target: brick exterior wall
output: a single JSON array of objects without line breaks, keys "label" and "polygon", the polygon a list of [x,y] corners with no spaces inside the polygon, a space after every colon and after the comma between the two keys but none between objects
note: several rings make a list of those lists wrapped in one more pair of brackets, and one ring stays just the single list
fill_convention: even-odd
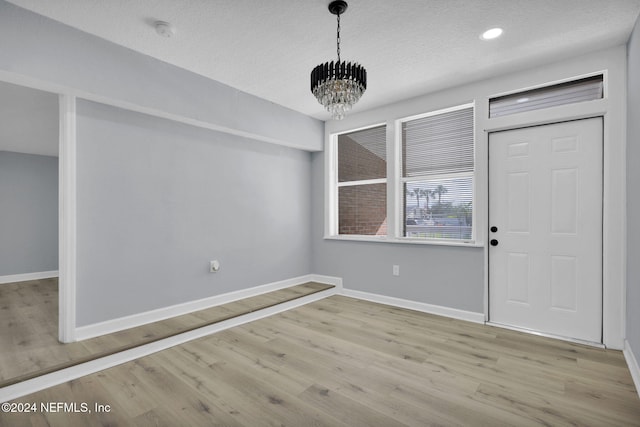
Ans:
[{"label": "brick exterior wall", "polygon": [[[386,216],[386,184],[370,184],[366,185],[348,186],[339,188],[338,202],[339,234],[376,235],[386,235],[387,231]],[[380,178],[386,178],[386,160],[376,155],[345,135],[340,135],[338,142],[338,177],[340,182]]]}]

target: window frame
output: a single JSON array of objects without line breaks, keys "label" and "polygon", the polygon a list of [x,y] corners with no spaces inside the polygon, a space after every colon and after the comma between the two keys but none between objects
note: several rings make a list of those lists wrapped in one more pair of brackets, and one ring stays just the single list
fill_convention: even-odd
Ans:
[{"label": "window frame", "polygon": [[[376,242],[442,246],[483,247],[482,243],[477,241],[477,214],[476,210],[477,202],[477,146],[476,135],[477,113],[476,102],[473,100],[465,103],[413,115],[342,130],[335,132],[327,133],[327,152],[325,158],[329,163],[325,167],[326,178],[325,183],[325,228],[324,239],[335,240]],[[473,108],[473,149],[474,171],[455,174],[442,174],[448,178],[464,174],[472,177],[472,226],[471,239],[466,240],[452,239],[444,239],[404,236],[403,218],[404,206],[403,189],[404,179],[401,175],[402,149],[402,124],[409,121],[459,110]],[[339,234],[339,208],[338,191],[341,186],[350,185],[351,181],[340,183],[338,179],[338,136],[372,128],[386,126],[387,168],[386,179],[361,180],[360,184],[366,184],[386,182],[387,188],[387,235],[373,235]],[[408,177],[409,180],[416,181],[415,177]]]},{"label": "window frame", "polygon": [[[404,196],[404,185],[409,182],[450,179],[466,177],[470,177],[472,181],[472,218],[471,239],[452,239],[404,236],[405,217],[404,213],[406,204],[399,202],[394,205],[395,210],[394,214],[397,219],[395,222],[394,238],[402,241],[415,241],[423,243],[456,244],[463,244],[464,245],[475,244],[476,238],[475,214],[476,200],[476,140],[475,135],[476,113],[475,102],[471,102],[450,107],[402,118],[395,121],[395,127],[396,131],[393,143],[398,154],[396,161],[396,191],[400,199]],[[472,114],[473,128],[472,132],[473,138],[473,171],[467,172],[445,173],[430,175],[424,175],[409,177],[403,177],[402,171],[400,165],[404,154],[402,150],[402,124],[412,121],[444,114],[465,109],[472,108]]]},{"label": "window frame", "polygon": [[[351,234],[339,234],[339,188],[344,187],[386,183],[387,189],[387,195],[389,190],[389,158],[386,159],[387,167],[385,178],[378,178],[361,180],[347,181],[340,182],[338,174],[339,166],[338,151],[338,142],[339,136],[379,127],[385,127],[385,133],[389,125],[383,122],[354,129],[351,129],[331,134],[329,138],[330,168],[330,176],[329,183],[330,196],[329,201],[330,205],[329,222],[328,227],[330,232],[324,238],[335,238],[351,240],[371,240],[378,241],[387,239],[388,235],[377,235]],[[389,142],[387,139],[386,143],[387,151]],[[388,205],[387,207],[387,218],[388,216]]]}]

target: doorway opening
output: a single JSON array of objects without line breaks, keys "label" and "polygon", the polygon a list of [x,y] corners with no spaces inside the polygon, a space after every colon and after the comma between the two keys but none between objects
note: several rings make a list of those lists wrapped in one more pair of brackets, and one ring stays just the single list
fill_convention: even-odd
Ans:
[{"label": "doorway opening", "polygon": [[0,198],[2,205],[0,212],[0,279],[0,316],[7,321],[1,322],[0,339],[4,354],[1,375],[3,379],[21,375],[32,369],[38,369],[38,357],[25,357],[26,352],[32,355],[40,340],[58,341],[59,235],[60,208],[59,203],[59,133],[60,114],[58,94],[0,81]]}]

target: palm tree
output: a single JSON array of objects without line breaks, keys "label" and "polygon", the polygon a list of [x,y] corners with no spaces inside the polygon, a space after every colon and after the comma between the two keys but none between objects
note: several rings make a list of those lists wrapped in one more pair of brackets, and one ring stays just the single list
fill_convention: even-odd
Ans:
[{"label": "palm tree", "polygon": [[420,197],[422,194],[422,190],[419,188],[415,188],[407,193],[416,197],[417,205],[417,209],[419,212],[420,206]]},{"label": "palm tree", "polygon": [[426,200],[426,204],[425,211],[428,215],[429,211],[429,199],[434,196],[434,192],[433,190],[425,189],[421,189],[420,192],[425,198]]},{"label": "palm tree", "polygon": [[441,198],[442,194],[444,194],[448,192],[447,188],[442,185],[438,185],[436,189],[432,191],[434,192],[433,193],[438,195],[438,203],[440,206],[441,202]]},{"label": "palm tree", "polygon": [[470,226],[472,221],[472,202],[470,201],[456,206],[456,214],[461,222],[466,226]]}]

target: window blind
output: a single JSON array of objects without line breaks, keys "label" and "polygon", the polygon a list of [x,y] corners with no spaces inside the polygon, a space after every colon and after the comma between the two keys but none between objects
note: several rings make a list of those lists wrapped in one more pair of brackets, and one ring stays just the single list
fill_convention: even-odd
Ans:
[{"label": "window blind", "polygon": [[465,172],[474,172],[474,153],[473,106],[462,109],[429,116],[405,122],[402,126],[403,140],[403,153],[402,176],[407,177],[429,176]]},{"label": "window blind", "polygon": [[386,178],[386,127],[385,125],[344,134],[338,136],[338,182],[354,181],[370,179]]},{"label": "window blind", "polygon": [[489,117],[492,118],[510,115],[518,113],[574,103],[583,102],[603,98],[603,75],[596,76],[564,83],[489,99]]}]

